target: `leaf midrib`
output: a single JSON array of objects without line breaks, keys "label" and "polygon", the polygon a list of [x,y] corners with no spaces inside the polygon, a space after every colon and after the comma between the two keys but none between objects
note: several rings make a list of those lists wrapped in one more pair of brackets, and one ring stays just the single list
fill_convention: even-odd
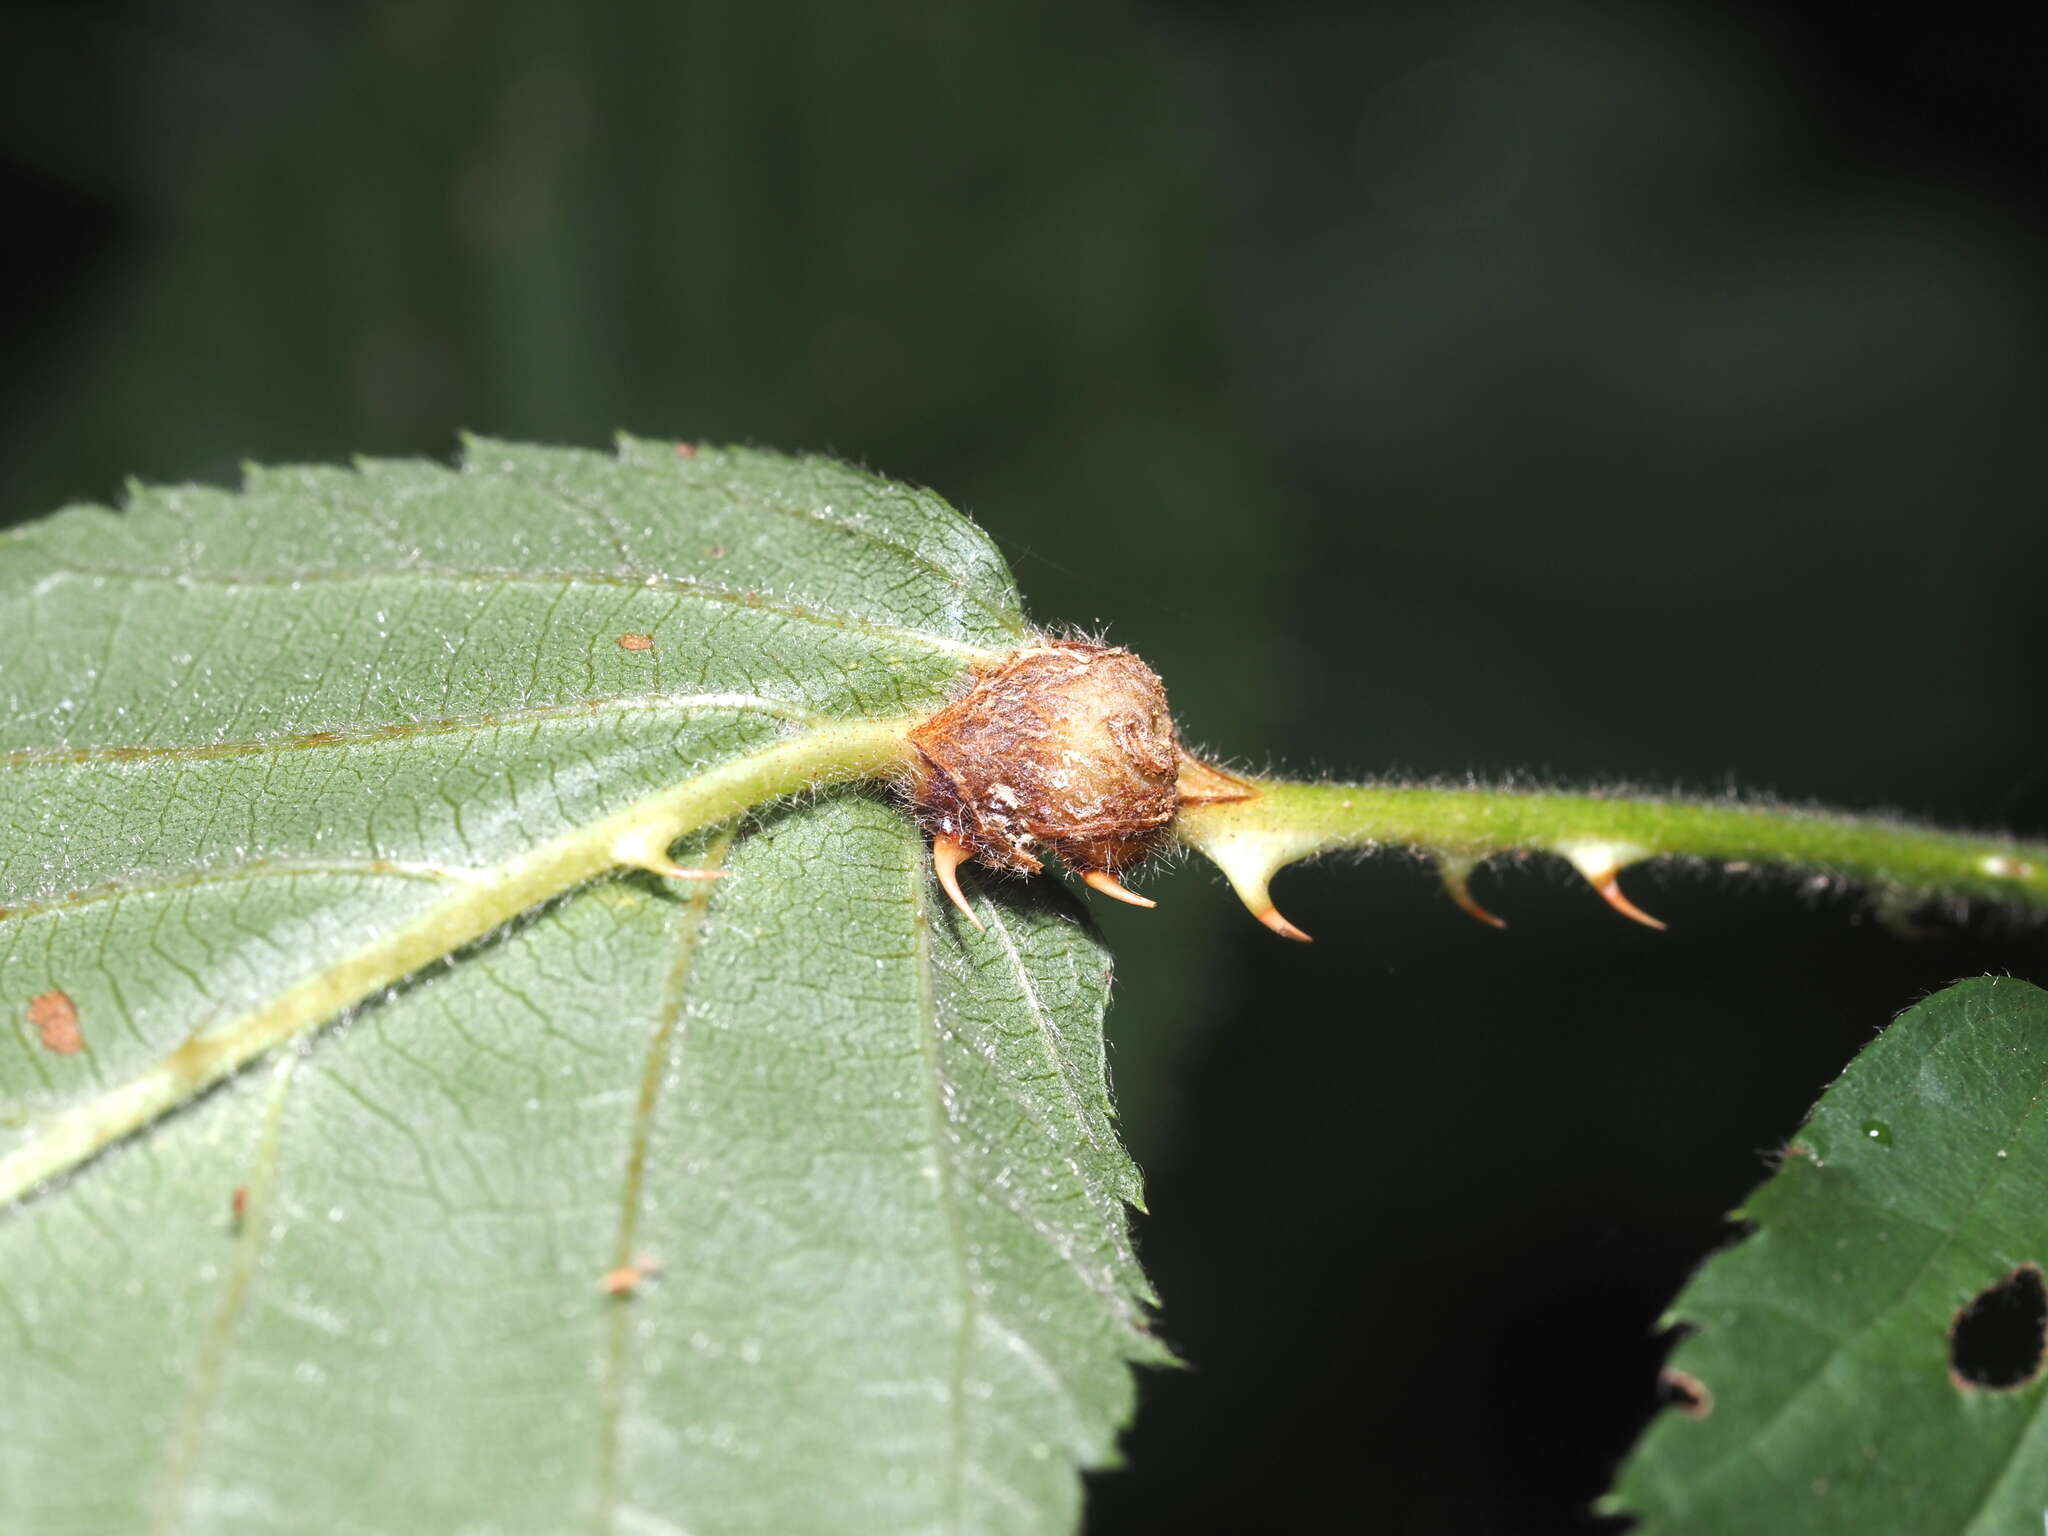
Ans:
[{"label": "leaf midrib", "polygon": [[0,1207],[84,1161],[275,1046],[322,1024],[355,1000],[406,976],[562,892],[672,843],[691,830],[734,819],[770,799],[835,783],[892,775],[901,769],[910,719],[830,722],[728,761],[510,858],[450,897],[285,987],[249,1013],[187,1040],[136,1078],[63,1111],[0,1160]]}]

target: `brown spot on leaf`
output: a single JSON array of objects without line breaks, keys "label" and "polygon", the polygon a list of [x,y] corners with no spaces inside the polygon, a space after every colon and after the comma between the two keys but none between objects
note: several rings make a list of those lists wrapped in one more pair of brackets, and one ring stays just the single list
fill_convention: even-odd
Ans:
[{"label": "brown spot on leaf", "polygon": [[1961,1390],[2013,1391],[2029,1384],[2040,1375],[2048,1347],[2048,1284],[2039,1265],[2031,1262],[2019,1265],[2009,1275],[1983,1291],[1957,1311],[1948,1332],[1951,1380]]},{"label": "brown spot on leaf", "polygon": [[27,1020],[36,1030],[42,1046],[56,1055],[78,1054],[84,1047],[76,1005],[66,993],[54,989],[31,998],[27,1006]]},{"label": "brown spot on leaf", "polygon": [[650,1255],[641,1254],[630,1263],[609,1271],[602,1279],[601,1285],[606,1294],[614,1296],[630,1295],[647,1280],[660,1272],[662,1265]]},{"label": "brown spot on leaf", "polygon": [[1667,1367],[1660,1373],[1660,1383],[1668,1403],[1686,1416],[1697,1419],[1703,1419],[1713,1412],[1714,1401],[1712,1393],[1700,1379],[1688,1372],[1672,1367]]},{"label": "brown spot on leaf", "polygon": [[716,560],[724,558],[728,551],[724,545],[714,545],[707,548],[706,555],[707,559]]},{"label": "brown spot on leaf", "polygon": [[247,1185],[239,1185],[233,1190],[231,1198],[231,1216],[233,1221],[238,1224],[246,1218],[249,1202],[249,1191]]},{"label": "brown spot on leaf", "polygon": [[617,643],[621,649],[631,652],[643,652],[651,650],[654,645],[653,637],[643,633],[627,633],[618,636]]}]

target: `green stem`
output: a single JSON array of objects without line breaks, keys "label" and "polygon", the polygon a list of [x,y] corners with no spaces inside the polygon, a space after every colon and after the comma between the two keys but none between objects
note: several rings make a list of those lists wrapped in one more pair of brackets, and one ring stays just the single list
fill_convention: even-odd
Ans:
[{"label": "green stem", "polygon": [[1973,899],[2048,914],[2048,845],[1942,831],[1897,820],[1737,802],[1484,789],[1337,785],[1251,779],[1249,799],[1185,807],[1175,827],[1182,842],[1214,860],[1255,915],[1278,931],[1305,938],[1275,912],[1267,889],[1274,872],[1297,860],[1340,849],[1412,848],[1434,858],[1454,899],[1474,914],[1498,922],[1472,902],[1464,882],[1478,862],[1504,853],[1547,852],[1570,861],[1619,910],[1660,927],[1622,898],[1614,876],[1625,867],[1654,858],[1687,858],[1735,867],[1769,865],[1868,885],[1887,911],[1899,913],[1930,899]]}]

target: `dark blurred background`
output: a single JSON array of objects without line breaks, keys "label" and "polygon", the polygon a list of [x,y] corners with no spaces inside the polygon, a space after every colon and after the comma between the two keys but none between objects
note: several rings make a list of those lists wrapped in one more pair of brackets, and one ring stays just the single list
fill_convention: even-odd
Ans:
[{"label": "dark blurred background", "polygon": [[[2042,293],[2048,122],[2043,39],[1973,2],[1927,11],[1752,3],[1074,3],[798,0],[782,4],[15,0],[1,42],[0,522],[119,494],[122,478],[232,480],[240,460],[451,453],[457,429],[596,446],[614,430],[834,451],[940,488],[1002,538],[1041,620],[1107,626],[1164,672],[1191,737],[1241,764],[1348,773],[1500,774],[1756,790],[2048,834],[2048,526],[2039,492],[2048,367]],[[1981,920],[1909,943],[1842,898],[1638,873],[1630,890],[1674,931],[1636,930],[1554,871],[1482,874],[1479,895],[1514,923],[1499,935],[1461,918],[1415,866],[1393,860],[1285,876],[1281,903],[1321,944],[1278,944],[1202,869],[1157,879],[1159,913],[1102,912],[1121,961],[1111,1049],[1128,1132],[1151,1179],[1141,1240],[1189,1371],[1150,1377],[1124,1471],[1094,1480],[1095,1531],[1588,1532],[1586,1508],[1656,1402],[1657,1315],[1825,1083],[1896,1010],[1959,974],[2044,970],[2040,935]]]}]

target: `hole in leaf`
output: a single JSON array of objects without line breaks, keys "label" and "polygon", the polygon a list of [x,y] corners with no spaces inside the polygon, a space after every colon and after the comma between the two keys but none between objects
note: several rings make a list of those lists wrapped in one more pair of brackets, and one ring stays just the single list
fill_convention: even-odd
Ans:
[{"label": "hole in leaf", "polygon": [[2027,1384],[2039,1374],[2048,1342],[2048,1287],[2039,1264],[2025,1263],[1958,1310],[1948,1335],[1952,1379],[1963,1389],[2011,1390]]}]

